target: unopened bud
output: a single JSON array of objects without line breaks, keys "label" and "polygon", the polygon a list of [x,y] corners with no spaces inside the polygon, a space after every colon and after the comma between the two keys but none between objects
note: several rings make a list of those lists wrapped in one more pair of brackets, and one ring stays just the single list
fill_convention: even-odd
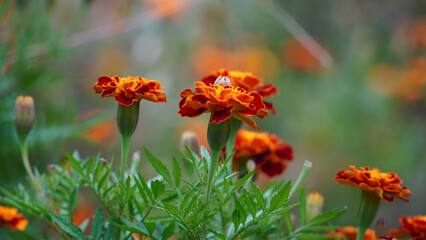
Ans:
[{"label": "unopened bud", "polygon": [[198,137],[196,133],[192,131],[184,131],[181,135],[179,144],[179,148],[181,152],[185,153],[190,154],[188,153],[187,152],[186,148],[187,146],[189,150],[198,155],[199,149],[199,141]]},{"label": "unopened bud", "polygon": [[376,235],[379,236],[386,236],[388,231],[388,226],[387,222],[384,218],[380,218],[376,223],[375,227]]},{"label": "unopened bud", "polygon": [[250,160],[247,161],[246,166],[248,172],[251,172],[255,170],[256,169],[256,165],[255,161],[254,161],[250,159]]},{"label": "unopened bud", "polygon": [[306,219],[308,222],[312,220],[315,217],[322,213],[322,211],[324,203],[324,199],[322,195],[320,193],[316,192],[312,192],[307,195],[306,204],[307,204],[306,215]]},{"label": "unopened bud", "polygon": [[101,157],[99,160],[102,164],[106,164],[107,162],[107,160],[106,159]]},{"label": "unopened bud", "polygon": [[232,86],[232,84],[230,78],[227,76],[220,76],[215,80],[214,85],[222,85],[224,87],[228,86]]},{"label": "unopened bud", "polygon": [[56,166],[54,164],[50,164],[47,166],[48,170],[52,171],[56,170]]},{"label": "unopened bud", "polygon": [[132,104],[133,105],[127,106],[120,104],[118,104],[117,118],[117,123],[119,131],[122,136],[129,137],[133,134],[136,128],[139,118],[139,109],[140,101],[137,101]]},{"label": "unopened bud", "polygon": [[15,112],[14,119],[15,125],[17,132],[20,137],[26,137],[31,130],[34,122],[35,114],[35,110],[34,101],[32,97],[27,95],[21,95],[16,98],[15,105]]}]

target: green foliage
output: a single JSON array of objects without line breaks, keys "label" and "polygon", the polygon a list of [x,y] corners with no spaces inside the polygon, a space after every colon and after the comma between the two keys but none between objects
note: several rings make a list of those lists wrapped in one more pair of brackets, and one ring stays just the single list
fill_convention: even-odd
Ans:
[{"label": "green foliage", "polygon": [[[206,196],[209,154],[203,147],[201,158],[191,152],[185,159],[194,168],[196,176],[190,176],[191,180],[183,179],[179,162],[174,158],[172,171],[150,152],[145,148],[146,156],[159,175],[153,179],[145,180],[141,174],[127,175],[123,183],[116,172],[112,171],[112,163],[100,162],[100,156],[83,159],[76,152],[72,154],[66,153],[67,162],[63,167],[55,165],[55,169],[43,174],[37,174],[47,199],[20,185],[12,192],[0,187],[2,194],[0,202],[14,207],[43,220],[53,228],[65,239],[131,239],[134,234],[157,240],[168,239],[172,236],[176,239],[263,239],[271,238],[286,239],[296,238],[301,239],[321,239],[326,237],[325,232],[334,228],[324,224],[341,215],[346,209],[340,208],[325,212],[306,223],[303,215],[306,211],[306,189],[300,190],[299,203],[289,204],[289,194],[292,189],[291,182],[278,181],[272,183],[262,192],[253,181],[254,171],[240,178],[237,173],[230,173],[226,166],[232,157],[225,160],[222,164],[218,164],[214,178],[214,191],[208,200]],[[90,188],[100,202],[92,219],[89,219],[79,226],[73,223],[73,214],[77,206],[77,198],[82,188]],[[299,216],[299,224],[292,222],[290,216],[297,205]],[[92,223],[90,231],[85,231],[90,220]]]}]

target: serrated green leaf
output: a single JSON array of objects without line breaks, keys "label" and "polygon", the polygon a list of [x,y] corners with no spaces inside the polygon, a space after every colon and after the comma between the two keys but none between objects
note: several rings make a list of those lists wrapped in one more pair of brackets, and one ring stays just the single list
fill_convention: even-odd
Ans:
[{"label": "serrated green leaf", "polygon": [[86,239],[82,231],[76,226],[65,218],[53,213],[50,213],[50,216],[55,223],[65,232],[71,236],[79,240],[86,240]]},{"label": "serrated green leaf", "polygon": [[[234,194],[234,204],[236,209],[239,213],[240,219],[240,223],[242,223],[244,228],[245,223],[247,219],[247,214],[243,207],[242,206],[240,202]],[[236,229],[238,230],[238,225],[236,225]]]},{"label": "serrated green leaf", "polygon": [[265,201],[262,194],[261,194],[259,189],[253,181],[252,184],[251,183],[253,193],[256,199],[258,204],[259,204],[265,214],[267,212],[266,207]]},{"label": "serrated green leaf", "polygon": [[235,230],[234,233],[235,234],[237,230],[240,223],[240,215],[238,210],[236,209],[235,209],[232,214],[232,220],[234,227]]},{"label": "serrated green leaf", "polygon": [[283,214],[283,219],[284,225],[288,233],[291,233],[293,230],[293,222],[291,218],[290,212],[287,212]]},{"label": "serrated green leaf", "polygon": [[176,186],[178,189],[180,185],[181,175],[181,170],[178,162],[174,156],[173,158],[173,173],[175,181]]},{"label": "serrated green leaf", "polygon": [[321,224],[336,218],[342,215],[347,209],[347,207],[342,207],[340,208],[336,208],[325,212],[313,218],[307,225],[309,225],[309,226]]},{"label": "serrated green leaf", "polygon": [[249,180],[250,180],[253,175],[256,172],[254,171],[251,172],[247,174],[241,179],[237,180],[232,189],[228,194],[229,194],[225,199],[224,201],[226,202],[233,194]]},{"label": "serrated green leaf", "polygon": [[253,219],[257,218],[256,217],[256,209],[255,204],[252,199],[250,193],[244,188],[242,189],[243,195],[243,199],[248,210],[252,216]]},{"label": "serrated green leaf", "polygon": [[162,239],[168,239],[174,234],[175,228],[175,223],[174,221],[170,223],[163,231],[161,235]]},{"label": "serrated green leaf", "polygon": [[170,173],[165,165],[151,153],[145,148],[145,153],[152,165],[159,174],[172,186],[173,186],[173,183],[171,179]]},{"label": "serrated green leaf", "polygon": [[68,213],[68,217],[71,221],[72,223],[73,219],[73,213],[76,206],[77,199],[78,195],[78,188],[74,188],[71,193],[68,202],[68,210],[67,208]]},{"label": "serrated green leaf", "polygon": [[282,187],[278,192],[278,193],[273,196],[271,202],[270,206],[269,211],[274,211],[274,210],[282,207],[287,203],[289,194],[291,187],[291,183],[290,181]]},{"label": "serrated green leaf", "polygon": [[210,158],[211,160],[210,154],[204,146],[202,146],[201,145],[200,150],[201,157],[205,159],[207,161],[205,162],[209,162],[211,161]]},{"label": "serrated green leaf", "polygon": [[159,198],[164,191],[165,189],[165,185],[160,181],[156,180],[152,182],[151,181],[151,186],[152,192],[155,198]]},{"label": "serrated green leaf", "polygon": [[93,221],[92,225],[91,234],[91,240],[99,240],[101,236],[102,230],[102,210],[100,206],[98,205]]}]

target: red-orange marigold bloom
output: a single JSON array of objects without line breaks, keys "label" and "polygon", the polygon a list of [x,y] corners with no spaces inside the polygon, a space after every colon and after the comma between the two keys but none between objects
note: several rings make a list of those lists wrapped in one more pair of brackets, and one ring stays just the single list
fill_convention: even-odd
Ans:
[{"label": "red-orange marigold bloom", "polygon": [[233,158],[233,167],[235,171],[240,168],[239,164],[244,164],[247,160],[251,159],[256,162],[256,167],[267,175],[271,177],[278,175],[284,172],[287,168],[286,163],[293,160],[293,150],[291,146],[273,134],[264,133],[260,133],[244,130],[239,130],[236,136],[235,146],[236,152]]},{"label": "red-orange marigold bloom", "polygon": [[11,208],[3,206],[0,206],[0,226],[3,226],[8,228],[12,230],[19,230],[24,231],[28,223],[28,220],[22,215],[18,213],[16,208]]},{"label": "red-orange marigold bloom", "polygon": [[397,197],[409,203],[409,200],[404,197],[412,195],[410,191],[407,187],[400,187],[403,181],[394,173],[383,173],[378,169],[366,167],[362,167],[358,171],[355,166],[351,165],[349,170],[343,170],[337,173],[335,180],[342,184],[359,187],[364,190],[375,194],[386,201],[391,202]]},{"label": "red-orange marigold bloom", "polygon": [[145,99],[154,102],[167,102],[166,95],[163,91],[158,90],[163,88],[158,81],[154,80],[148,80],[144,78],[140,77],[134,77],[120,78],[117,76],[112,77],[104,76],[100,76],[94,86],[95,93],[101,93],[101,97],[107,97],[114,96],[116,101],[122,105],[129,106],[133,104],[133,102],[139,101],[141,99]]},{"label": "red-orange marigold bloom", "polygon": [[[271,84],[263,85],[263,81],[261,78],[254,76],[251,72],[229,71],[226,69],[221,69],[211,73],[204,77],[201,81],[208,85],[213,85],[216,79],[221,76],[227,76],[230,78],[232,86],[236,87],[240,87],[249,92],[254,91],[260,94],[263,98],[268,97],[279,94],[279,93],[275,85]],[[272,103],[263,101],[267,110],[269,110],[274,114],[276,114],[276,111]]]},{"label": "red-orange marigold bloom", "polygon": [[[356,240],[356,237],[358,233],[358,229],[354,227],[350,226],[345,226],[347,227],[339,228],[335,229],[335,233],[338,237],[339,240],[343,240],[344,239],[344,235],[347,239],[348,240]],[[374,230],[368,229],[366,231],[363,239],[366,240],[374,240],[376,239],[375,232]],[[331,236],[329,239],[330,240],[335,240],[334,235],[334,233],[330,231],[329,233],[327,234]]]},{"label": "red-orange marigold bloom", "polygon": [[400,223],[401,221],[402,227],[398,229],[391,229],[388,234],[399,238],[411,238],[415,240],[425,240],[426,238],[426,215],[421,215],[417,216],[407,217],[403,216],[399,218]]},{"label": "red-orange marigold bloom", "polygon": [[258,130],[260,130],[254,121],[247,116],[257,116],[262,119],[269,114],[265,109],[265,107],[261,95],[255,92],[248,92],[241,88],[230,86],[214,85],[208,86],[202,82],[195,82],[195,93],[190,89],[185,89],[179,94],[182,98],[179,104],[179,114],[184,117],[195,117],[204,113],[213,112],[209,122],[220,123],[232,117],[245,122],[252,127]]}]

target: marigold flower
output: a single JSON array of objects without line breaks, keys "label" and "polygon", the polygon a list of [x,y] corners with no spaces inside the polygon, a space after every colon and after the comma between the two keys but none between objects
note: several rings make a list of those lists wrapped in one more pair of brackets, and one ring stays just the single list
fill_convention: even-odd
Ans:
[{"label": "marigold flower", "polygon": [[416,46],[420,48],[425,48],[426,46],[426,16],[423,16],[423,17],[417,20],[412,27],[411,32],[411,37],[414,44]]},{"label": "marigold flower", "polygon": [[293,160],[293,150],[291,146],[273,134],[264,133],[260,133],[244,130],[239,130],[236,137],[235,146],[236,152],[233,158],[233,166],[234,170],[240,169],[240,167],[245,167],[245,162],[250,159],[254,160],[258,169],[259,169],[267,175],[271,177],[278,175],[284,172],[287,167],[285,163]]},{"label": "marigold flower", "polygon": [[[269,97],[274,95],[278,95],[279,93],[275,85],[271,84],[263,85],[263,81],[261,78],[257,77],[252,74],[248,72],[233,71],[229,71],[226,69],[222,69],[215,71],[204,77],[201,81],[208,85],[213,85],[217,78],[221,76],[227,76],[230,78],[232,86],[236,87],[240,87],[249,92],[254,91],[258,93],[263,97]],[[276,114],[276,111],[272,103],[263,101],[267,110],[269,110],[274,114]]]},{"label": "marigold flower", "polygon": [[[339,240],[343,240],[345,236],[347,240],[356,240],[356,237],[358,233],[358,229],[354,227],[350,226],[345,226],[347,227],[339,228],[335,229],[335,233],[338,237]],[[366,240],[374,240],[376,239],[375,232],[374,230],[368,229],[366,231],[363,239]],[[330,231],[330,232],[327,233],[332,237],[328,239],[330,240],[335,240],[334,235],[334,233]]]},{"label": "marigold flower", "polygon": [[0,205],[0,226],[3,226],[8,228],[12,230],[19,230],[24,231],[28,223],[28,220],[22,215],[18,213],[16,208],[11,208],[3,206]]},{"label": "marigold flower", "polygon": [[410,191],[407,187],[401,187],[400,185],[403,181],[394,173],[383,173],[378,169],[366,167],[362,167],[358,171],[355,166],[351,165],[349,170],[343,170],[337,173],[335,180],[342,184],[353,186],[356,186],[366,191],[374,194],[388,202],[393,202],[396,196],[397,197],[404,201],[408,202],[410,201],[404,197],[412,195]]},{"label": "marigold flower", "polygon": [[403,216],[399,218],[400,223],[401,221],[402,227],[398,229],[391,229],[388,234],[399,238],[411,238],[415,240],[422,240],[426,239],[426,215],[420,215],[418,216],[407,217]]},{"label": "marigold flower", "polygon": [[104,76],[100,76],[94,86],[95,93],[101,93],[101,97],[108,97],[113,96],[117,102],[125,106],[129,106],[141,99],[145,99],[154,102],[167,102],[166,95],[163,91],[158,90],[163,88],[158,81],[154,80],[148,80],[144,78],[140,77],[134,77],[120,78],[117,76],[112,77]]},{"label": "marigold flower", "polygon": [[397,239],[393,237],[381,236],[377,238],[379,239],[377,240],[397,240]]},{"label": "marigold flower", "polygon": [[195,93],[190,89],[185,89],[179,94],[182,98],[179,104],[179,114],[184,117],[195,117],[200,115],[203,113],[212,113],[210,120],[210,123],[214,123],[219,124],[233,117],[245,122],[252,127],[259,130],[255,122],[247,116],[257,116],[262,119],[266,116],[268,116],[268,112],[265,109],[265,105],[260,94],[253,92],[248,92],[241,88],[231,86],[213,85],[209,86],[202,82],[195,82]]}]

